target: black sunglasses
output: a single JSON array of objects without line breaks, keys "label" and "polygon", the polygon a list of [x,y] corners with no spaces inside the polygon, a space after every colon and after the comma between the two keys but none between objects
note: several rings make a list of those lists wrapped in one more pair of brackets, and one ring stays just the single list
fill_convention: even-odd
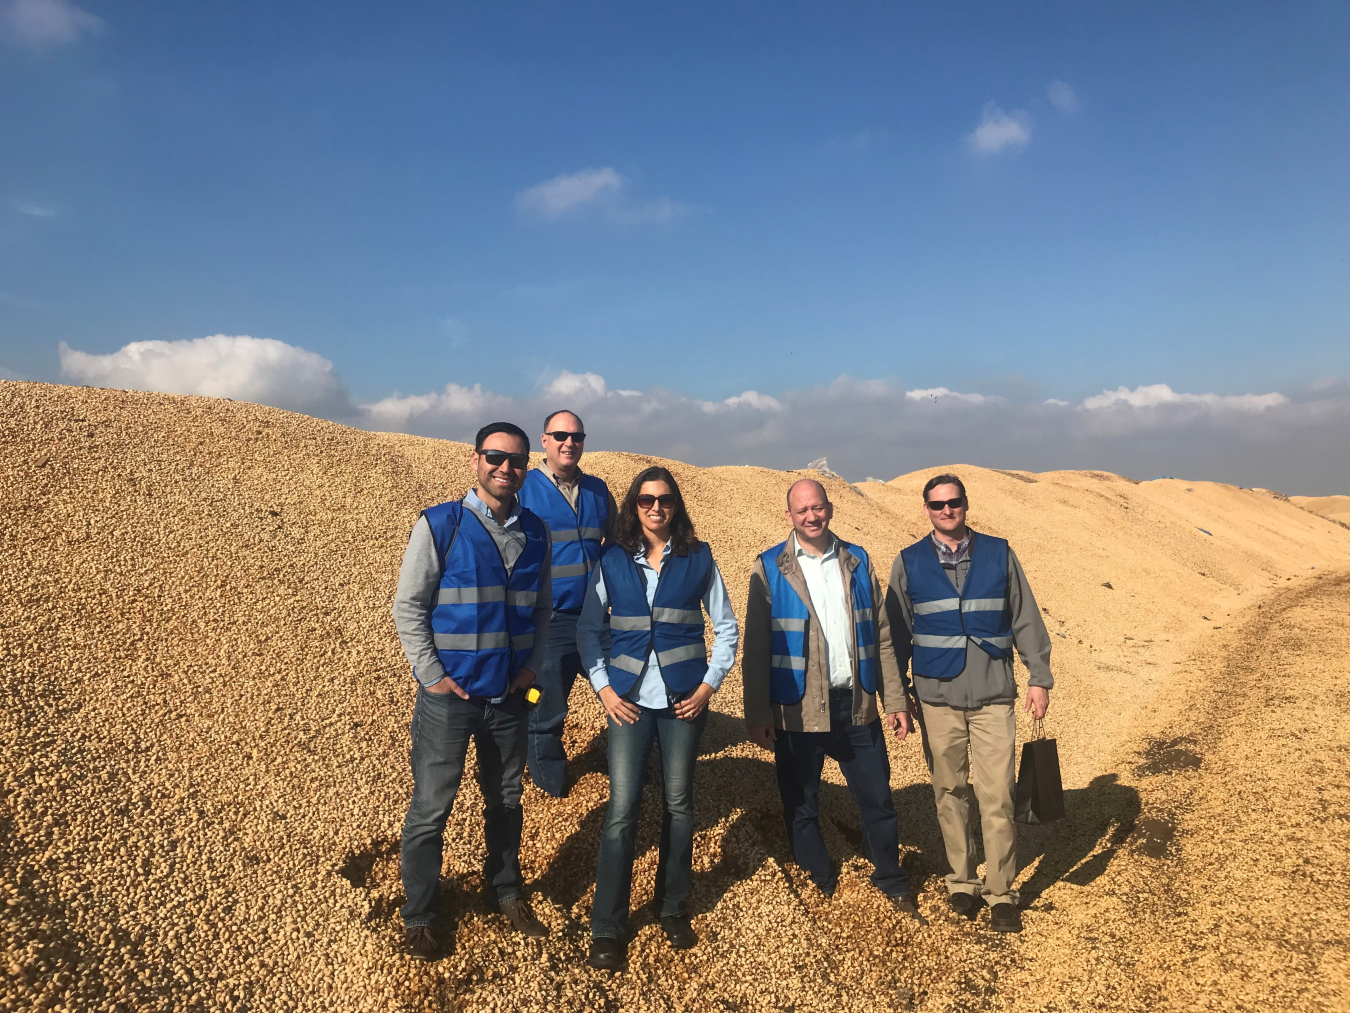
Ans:
[{"label": "black sunglasses", "polygon": [[579,444],[584,443],[587,435],[583,432],[552,431],[544,434],[551,437],[556,441],[560,443],[564,443],[570,438],[575,442]]},{"label": "black sunglasses", "polygon": [[926,501],[926,506],[930,511],[939,512],[945,508],[958,509],[966,506],[966,498],[962,496],[943,501],[942,500]]},{"label": "black sunglasses", "polygon": [[511,453],[498,450],[483,450],[481,455],[491,467],[498,467],[505,461],[509,461],[512,470],[523,471],[528,467],[529,454]]},{"label": "black sunglasses", "polygon": [[663,494],[659,496],[648,494],[643,494],[636,497],[636,502],[639,507],[643,509],[649,509],[659,502],[662,507],[669,507],[673,505],[678,501],[674,494]]}]

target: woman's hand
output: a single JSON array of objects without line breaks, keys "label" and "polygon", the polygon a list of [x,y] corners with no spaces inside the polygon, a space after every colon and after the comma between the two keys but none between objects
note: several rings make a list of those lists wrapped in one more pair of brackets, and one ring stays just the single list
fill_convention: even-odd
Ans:
[{"label": "woman's hand", "polygon": [[703,712],[714,691],[712,686],[707,683],[701,683],[688,697],[675,703],[674,708],[674,713],[677,718],[687,721],[693,721]]},{"label": "woman's hand", "polygon": [[635,724],[640,717],[641,712],[637,706],[619,696],[609,685],[600,690],[598,696],[609,717],[617,723],[626,724]]}]

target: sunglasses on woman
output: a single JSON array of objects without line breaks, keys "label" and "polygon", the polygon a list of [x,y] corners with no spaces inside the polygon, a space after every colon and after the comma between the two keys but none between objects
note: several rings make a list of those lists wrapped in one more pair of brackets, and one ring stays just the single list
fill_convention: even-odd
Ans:
[{"label": "sunglasses on woman", "polygon": [[646,509],[651,509],[655,504],[659,503],[664,509],[673,506],[677,501],[676,496],[672,494],[663,494],[659,496],[649,494],[637,495],[636,502],[639,508]]},{"label": "sunglasses on woman", "polygon": [[498,467],[505,461],[509,461],[510,466],[513,470],[522,471],[528,467],[529,454],[509,453],[498,450],[485,450],[480,453],[491,467]]},{"label": "sunglasses on woman", "polygon": [[935,512],[939,512],[945,508],[958,509],[965,507],[966,503],[966,498],[963,496],[945,500],[939,500],[927,501],[926,505],[929,510]]}]

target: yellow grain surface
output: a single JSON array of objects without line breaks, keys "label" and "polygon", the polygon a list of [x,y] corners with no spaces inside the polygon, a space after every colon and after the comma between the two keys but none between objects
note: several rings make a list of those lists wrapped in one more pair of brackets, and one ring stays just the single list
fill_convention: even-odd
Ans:
[{"label": "yellow grain surface", "polygon": [[1340,495],[1318,497],[1290,496],[1290,501],[1304,509],[1343,523],[1350,524],[1350,496]]},{"label": "yellow grain surface", "polygon": [[[907,860],[921,879],[927,929],[901,919],[867,883],[856,814],[832,763],[821,799],[827,844],[845,864],[838,895],[825,901],[787,857],[770,758],[743,741],[738,670],[715,699],[698,773],[694,913],[701,946],[675,954],[647,913],[635,911],[629,973],[615,977],[582,967],[606,786],[601,713],[586,686],[576,688],[567,739],[579,782],[562,802],[526,788],[523,863],[531,904],[553,933],[544,942],[517,938],[480,902],[481,798],[467,775],[450,828],[445,873],[457,948],[445,961],[418,967],[399,956],[397,838],[410,788],[407,753],[413,684],[395,638],[389,607],[406,535],[420,508],[463,493],[470,477],[463,444],[359,431],[264,407],[209,399],[0,382],[0,658],[5,690],[0,713],[0,1010],[722,1010],[1344,1008],[1345,897],[1331,870],[1344,868],[1346,657],[1343,569],[1350,567],[1350,530],[1262,491],[1170,480],[1140,484],[1102,473],[1026,474],[953,466],[969,485],[974,526],[1011,539],[1056,640],[1051,730],[1059,739],[1070,818],[1021,835],[1027,932],[1010,941],[944,910],[941,846],[917,742],[892,744],[893,784]],[[710,541],[741,613],[753,555],[783,537],[782,495],[797,474],[744,467],[701,469],[672,462],[701,536]],[[918,493],[932,469],[883,484],[827,480],[839,534],[864,545],[883,565],[925,529]],[[660,798],[649,784],[635,876],[634,907],[651,898]],[[620,493],[649,457],[597,452],[585,464]]]}]

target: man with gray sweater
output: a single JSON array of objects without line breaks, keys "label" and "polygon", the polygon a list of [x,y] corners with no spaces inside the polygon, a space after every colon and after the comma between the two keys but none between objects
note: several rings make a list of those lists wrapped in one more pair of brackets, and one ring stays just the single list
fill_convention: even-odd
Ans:
[{"label": "man with gray sweater", "polygon": [[547,526],[516,500],[529,463],[530,440],[517,425],[496,422],[479,430],[471,458],[477,485],[461,499],[426,509],[414,525],[401,567],[393,614],[398,634],[419,686],[411,728],[413,791],[402,834],[401,869],[404,888],[405,952],[415,960],[432,960],[448,949],[453,934],[437,935],[437,903],[443,858],[443,834],[461,781],[469,740],[476,743],[478,778],[484,800],[486,855],[484,875],[488,897],[519,932],[532,937],[548,934],[520,896],[522,881],[518,855],[522,831],[522,776],[526,761],[528,713],[523,693],[540,669],[551,616],[551,542]]},{"label": "man with gray sweater", "polygon": [[[923,489],[924,509],[934,531],[900,553],[893,563],[886,603],[898,662],[902,671],[911,657],[919,722],[951,874],[947,878],[951,906],[972,920],[986,903],[990,908],[992,930],[1017,933],[1022,928],[1016,879],[1014,793],[1017,688],[1013,662],[1014,646],[1029,671],[1026,709],[1037,721],[1045,716],[1052,684],[1049,636],[1019,561],[1005,540],[970,530],[966,524],[968,502],[964,485],[956,475],[944,474],[930,479]],[[973,765],[987,867],[983,881],[977,873],[979,860],[970,823],[970,770]]]}]

